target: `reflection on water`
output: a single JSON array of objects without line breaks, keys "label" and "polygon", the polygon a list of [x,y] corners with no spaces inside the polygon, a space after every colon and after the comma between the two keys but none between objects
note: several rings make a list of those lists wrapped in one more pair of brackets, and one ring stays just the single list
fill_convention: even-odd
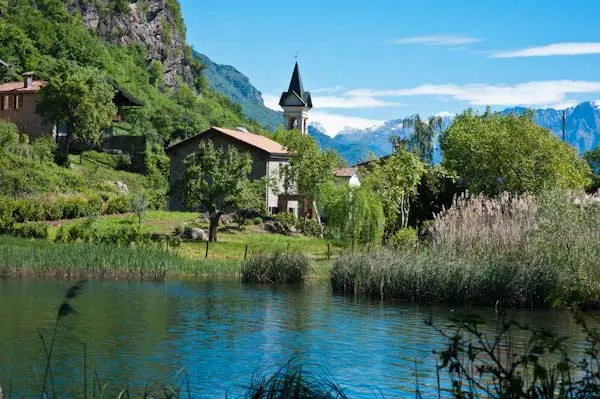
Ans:
[{"label": "reflection on water", "polygon": [[[87,343],[88,370],[97,370],[99,376],[114,392],[125,386],[141,388],[148,382],[166,382],[182,367],[186,367],[194,397],[210,398],[239,397],[255,372],[284,364],[291,359],[317,371],[322,366],[355,398],[371,398],[380,393],[387,398],[413,398],[417,372],[424,397],[431,397],[436,384],[434,349],[440,349],[444,341],[422,321],[430,316],[440,326],[445,326],[453,310],[446,307],[420,307],[408,304],[385,304],[355,300],[331,295],[326,283],[313,283],[293,288],[249,287],[234,283],[171,282],[164,284],[124,282],[89,282],[84,294],[74,302],[79,313],[60,327],[53,366],[57,390],[70,392],[72,397],[81,396],[82,382],[83,342]],[[9,381],[17,398],[38,395],[44,370],[44,359],[38,332],[49,338],[56,310],[69,283],[52,281],[0,281],[0,383],[6,394]],[[548,311],[514,313],[517,320],[575,337],[574,345],[578,345],[579,330],[568,314]],[[494,309],[469,309],[484,316],[492,329],[495,323]]]}]

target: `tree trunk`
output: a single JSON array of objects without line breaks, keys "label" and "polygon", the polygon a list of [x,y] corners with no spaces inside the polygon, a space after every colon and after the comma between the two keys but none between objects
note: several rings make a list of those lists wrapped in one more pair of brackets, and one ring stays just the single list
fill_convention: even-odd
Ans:
[{"label": "tree trunk", "polygon": [[219,224],[220,218],[223,214],[223,212],[219,211],[218,212],[210,213],[209,218],[210,222],[209,227],[209,241],[212,242],[217,242],[217,229]]}]

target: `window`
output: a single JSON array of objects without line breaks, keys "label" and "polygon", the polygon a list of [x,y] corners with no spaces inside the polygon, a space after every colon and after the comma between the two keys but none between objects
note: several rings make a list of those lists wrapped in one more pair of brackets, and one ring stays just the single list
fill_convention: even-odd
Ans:
[{"label": "window", "polygon": [[5,96],[0,96],[0,110],[4,111],[9,109],[9,96],[7,95]]},{"label": "window", "polygon": [[16,94],[14,97],[14,109],[17,110],[22,108],[23,104],[23,98],[22,94]]}]

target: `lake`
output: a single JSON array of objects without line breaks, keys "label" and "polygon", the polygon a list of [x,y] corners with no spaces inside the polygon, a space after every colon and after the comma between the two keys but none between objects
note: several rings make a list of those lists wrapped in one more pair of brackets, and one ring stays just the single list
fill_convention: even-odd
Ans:
[{"label": "lake", "polygon": [[[64,320],[58,331],[53,369],[57,390],[73,397],[81,396],[82,383],[83,345],[87,348],[88,382],[94,369],[113,395],[126,385],[141,391],[146,383],[166,383],[183,367],[189,377],[190,389],[196,398],[240,398],[255,372],[273,370],[291,360],[313,371],[327,372],[354,398],[372,398],[379,394],[389,398],[414,398],[416,375],[425,397],[432,397],[436,384],[434,349],[442,349],[444,340],[423,321],[431,316],[439,327],[447,327],[449,315],[467,311],[483,315],[493,327],[497,319],[493,309],[458,309],[363,301],[332,295],[326,282],[313,282],[297,287],[266,287],[244,286],[235,282],[183,282],[149,283],[113,281],[88,282],[82,295],[73,302],[78,313]],[[14,398],[39,396],[45,362],[39,332],[49,341],[57,309],[70,283],[50,280],[0,281],[0,382],[6,397],[10,383]],[[568,313],[552,311],[521,311],[512,313],[517,320],[539,327],[549,327],[558,332],[577,336],[579,330]]]}]

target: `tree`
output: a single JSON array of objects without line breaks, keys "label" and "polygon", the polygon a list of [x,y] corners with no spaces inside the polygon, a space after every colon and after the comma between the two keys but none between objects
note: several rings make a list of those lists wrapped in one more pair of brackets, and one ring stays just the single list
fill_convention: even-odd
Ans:
[{"label": "tree", "polygon": [[267,210],[266,208],[265,195],[267,188],[267,179],[263,178],[263,179],[252,181],[248,181],[243,184],[240,189],[235,195],[235,200],[239,205],[240,208],[237,213],[237,218],[238,226],[240,230],[245,223],[250,213],[253,212],[261,214],[265,214]]},{"label": "tree", "polygon": [[209,235],[209,241],[217,242],[217,229],[221,216],[229,209],[238,209],[244,206],[242,192],[249,183],[249,177],[252,166],[252,160],[248,154],[242,154],[232,146],[216,148],[212,142],[201,142],[197,151],[186,158],[183,187],[183,195],[185,206],[192,209],[198,208],[208,211],[210,220]]},{"label": "tree", "polygon": [[396,152],[382,162],[375,164],[364,180],[364,184],[372,189],[380,198],[382,202],[386,218],[386,238],[398,228],[407,228],[409,219],[411,206],[411,202],[415,197],[417,193],[417,188],[422,176],[425,171],[425,165],[421,162],[417,156],[409,152],[406,148],[400,146],[396,148]]},{"label": "tree", "polygon": [[132,198],[130,205],[130,210],[135,213],[138,219],[138,224],[141,224],[142,219],[147,212],[150,204],[146,197],[143,193],[139,193]]},{"label": "tree", "polygon": [[368,186],[356,187],[350,187],[346,184],[338,185],[332,183],[323,188],[323,206],[326,217],[327,234],[332,238],[347,243],[351,243],[353,247],[358,245],[380,244],[385,226],[385,218],[382,204],[379,197]]},{"label": "tree", "polygon": [[415,117],[407,119],[403,121],[403,127],[410,127],[414,128],[414,132],[409,137],[406,141],[406,146],[408,150],[418,156],[424,163],[431,164],[433,161],[434,143],[435,135],[441,131],[443,119],[438,116],[432,116],[426,121],[421,120],[420,116],[416,115]]},{"label": "tree", "polygon": [[47,85],[40,90],[40,102],[38,106],[38,111],[47,122],[54,124],[65,120],[67,128],[66,139],[63,150],[68,153],[71,141],[75,138],[94,144],[98,143],[101,137],[102,130],[111,124],[112,116],[116,114],[116,108],[113,102],[115,92],[113,87],[108,81],[106,76],[98,69],[79,66],[72,62],[60,60],[51,67],[48,73],[49,77]]},{"label": "tree", "polygon": [[600,147],[597,147],[592,150],[585,152],[584,158],[587,162],[592,171],[592,181],[588,189],[593,192],[597,191],[600,187]]},{"label": "tree", "polygon": [[518,193],[529,192],[538,192],[547,187],[553,187],[577,189],[583,188],[589,181],[590,168],[579,156],[574,148],[558,139],[547,129],[537,126],[533,121],[530,114],[519,116],[487,112],[481,116],[470,111],[466,111],[455,119],[453,123],[440,138],[443,154],[443,166],[463,179],[466,186],[472,192],[493,195],[506,191]]},{"label": "tree", "polygon": [[275,134],[274,139],[294,153],[288,167],[284,168],[283,172],[284,176],[284,190],[286,194],[294,191],[299,194],[309,196],[316,200],[320,198],[321,194],[321,190],[327,183],[332,181],[334,169],[343,163],[335,151],[331,150],[323,152],[311,137],[303,134],[297,130],[288,131],[280,128]]}]

